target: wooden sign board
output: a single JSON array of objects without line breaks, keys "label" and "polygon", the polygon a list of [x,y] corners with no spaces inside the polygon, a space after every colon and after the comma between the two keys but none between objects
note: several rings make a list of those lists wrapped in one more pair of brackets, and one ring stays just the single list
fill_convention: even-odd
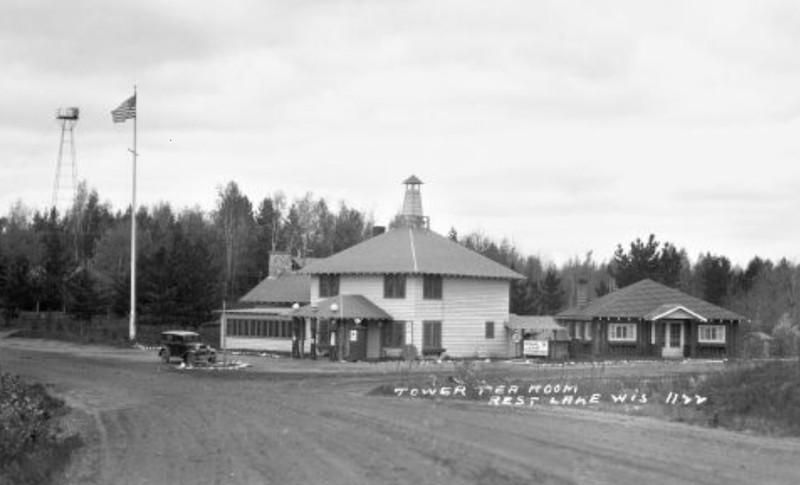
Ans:
[{"label": "wooden sign board", "polygon": [[524,348],[523,352],[524,356],[544,357],[548,356],[549,345],[549,341],[545,340],[524,340]]}]

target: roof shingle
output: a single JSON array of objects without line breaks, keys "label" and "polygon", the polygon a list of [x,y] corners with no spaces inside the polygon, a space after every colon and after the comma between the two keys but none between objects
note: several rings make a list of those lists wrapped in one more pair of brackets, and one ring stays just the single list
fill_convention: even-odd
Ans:
[{"label": "roof shingle", "polygon": [[277,277],[270,277],[266,278],[238,301],[244,303],[252,303],[256,304],[265,303],[275,304],[280,303],[288,304],[293,303],[298,303],[302,304],[310,302],[311,284],[311,280],[310,276],[293,273],[286,273]]},{"label": "roof shingle", "polygon": [[415,227],[401,227],[375,237],[327,258],[316,261],[299,272],[306,274],[428,274],[483,278],[506,279],[522,279],[524,276],[504,266],[428,229]]},{"label": "roof shingle", "polygon": [[[293,316],[307,317],[330,318],[338,318],[353,319],[357,318],[375,320],[390,320],[393,318],[388,313],[370,300],[362,295],[338,295],[302,307],[292,312]],[[334,304],[337,306],[335,311],[331,308]]]},{"label": "roof shingle", "polygon": [[570,308],[556,315],[556,319],[590,320],[594,318],[628,318],[647,319],[648,315],[653,316],[659,309],[663,309],[668,306],[677,307],[683,307],[709,320],[727,320],[746,321],[746,318],[732,311],[728,310],[659,283],[646,279],[606,295],[583,306]]}]

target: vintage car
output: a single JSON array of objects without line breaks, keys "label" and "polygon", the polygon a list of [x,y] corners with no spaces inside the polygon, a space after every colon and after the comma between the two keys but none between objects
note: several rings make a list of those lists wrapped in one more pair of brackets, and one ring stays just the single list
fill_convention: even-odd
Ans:
[{"label": "vintage car", "polygon": [[192,365],[200,363],[212,363],[216,362],[216,351],[210,346],[201,342],[199,335],[195,332],[176,330],[162,332],[161,337],[161,345],[158,356],[168,364],[172,358],[179,358],[188,365]]}]

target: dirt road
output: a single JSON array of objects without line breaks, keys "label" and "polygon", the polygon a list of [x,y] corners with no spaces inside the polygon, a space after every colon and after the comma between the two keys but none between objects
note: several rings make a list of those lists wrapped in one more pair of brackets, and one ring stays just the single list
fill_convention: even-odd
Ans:
[{"label": "dirt road", "polygon": [[541,408],[494,408],[481,403],[441,402],[367,396],[367,392],[387,378],[379,376],[323,373],[316,363],[262,360],[262,364],[242,372],[217,373],[181,370],[158,361],[153,351],[123,350],[20,339],[0,339],[0,371],[19,374],[51,385],[86,417],[88,445],[62,482],[70,484],[461,484],[792,484],[800,482],[800,440],[771,439],[657,421],[569,409]]}]

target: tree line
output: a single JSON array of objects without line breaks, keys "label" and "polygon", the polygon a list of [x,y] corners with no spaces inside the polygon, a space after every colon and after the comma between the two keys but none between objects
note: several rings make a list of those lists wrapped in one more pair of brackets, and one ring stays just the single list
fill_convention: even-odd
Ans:
[{"label": "tree line", "polygon": [[[335,207],[310,193],[290,201],[281,191],[265,196],[256,205],[232,181],[218,189],[215,208],[207,213],[195,207],[177,211],[166,202],[137,211],[137,312],[144,323],[168,322],[192,326],[208,319],[224,300],[233,304],[268,274],[269,252],[284,251],[300,257],[327,257],[362,241],[371,236],[374,223],[371,216],[340,201]],[[511,285],[510,312],[522,315],[553,315],[580,302],[580,287],[585,289],[584,298],[594,299],[645,278],[649,278],[737,312],[752,320],[749,330],[759,330],[788,341],[800,334],[800,266],[784,258],[775,262],[755,256],[744,268],[733,264],[727,257],[706,252],[691,260],[685,250],[672,243],[658,241],[655,235],[618,246],[611,258],[597,261],[592,253],[570,259],[559,266],[534,255],[522,254],[509,240],[496,241],[476,231],[461,237],[453,227],[447,237],[526,276]],[[55,211],[33,212],[17,201],[0,221],[0,304],[7,320],[21,311],[65,311],[80,320],[103,314],[123,316],[129,314],[130,272],[130,211],[115,211],[82,183],[72,208],[62,215]]]},{"label": "tree line", "polygon": [[[243,193],[234,181],[218,189],[215,209],[207,213],[195,207],[176,211],[168,202],[140,208],[136,214],[137,236],[137,312],[142,323],[173,323],[183,325],[196,325],[211,318],[213,310],[221,307],[223,300],[233,303],[269,274],[269,253],[278,250],[305,257],[326,257],[362,241],[371,233],[373,224],[370,216],[341,202],[332,208],[326,200],[310,193],[291,201],[280,191],[263,197],[256,205]],[[62,311],[84,321],[98,315],[124,316],[130,313],[130,267],[131,213],[116,211],[107,203],[101,203],[99,194],[81,183],[73,207],[61,214],[56,211],[31,211],[19,200],[0,221],[0,306],[7,321],[22,311]]]}]

